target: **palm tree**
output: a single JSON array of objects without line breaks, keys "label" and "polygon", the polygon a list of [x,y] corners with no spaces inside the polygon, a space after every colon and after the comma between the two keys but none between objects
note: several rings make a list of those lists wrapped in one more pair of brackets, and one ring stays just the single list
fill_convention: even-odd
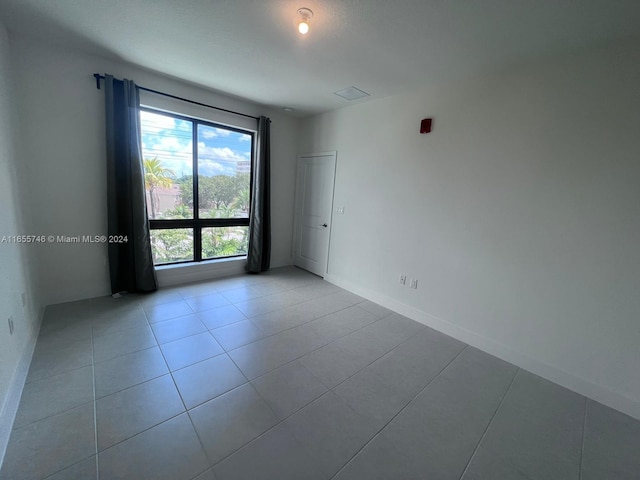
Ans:
[{"label": "palm tree", "polygon": [[163,167],[161,162],[155,157],[152,159],[145,159],[143,162],[145,174],[145,188],[149,193],[152,213],[151,218],[156,219],[156,206],[159,201],[157,197],[156,190],[158,188],[168,188],[172,186],[175,175],[173,171]]}]

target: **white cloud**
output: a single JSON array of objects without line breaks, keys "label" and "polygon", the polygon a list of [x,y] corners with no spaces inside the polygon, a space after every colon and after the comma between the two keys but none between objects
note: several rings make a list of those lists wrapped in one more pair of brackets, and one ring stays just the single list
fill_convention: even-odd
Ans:
[{"label": "white cloud", "polygon": [[204,142],[200,142],[198,146],[199,159],[208,159],[226,162],[232,162],[245,161],[251,158],[248,152],[238,152],[233,150],[228,147],[209,147],[204,144]]},{"label": "white cloud", "polygon": [[232,131],[229,130],[206,126],[199,126],[199,134],[202,138],[209,139],[219,137],[228,137],[231,135]]},{"label": "white cloud", "polygon": [[144,126],[151,129],[151,127],[155,133],[158,129],[161,130],[172,130],[176,128],[176,119],[171,117],[150,112],[146,111],[140,111],[140,119]]}]

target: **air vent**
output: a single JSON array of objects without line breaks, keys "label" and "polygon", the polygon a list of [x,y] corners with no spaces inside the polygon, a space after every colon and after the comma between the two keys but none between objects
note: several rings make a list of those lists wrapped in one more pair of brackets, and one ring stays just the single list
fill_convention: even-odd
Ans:
[{"label": "air vent", "polygon": [[351,86],[335,92],[334,94],[343,98],[348,101],[360,99],[371,95],[353,86]]}]

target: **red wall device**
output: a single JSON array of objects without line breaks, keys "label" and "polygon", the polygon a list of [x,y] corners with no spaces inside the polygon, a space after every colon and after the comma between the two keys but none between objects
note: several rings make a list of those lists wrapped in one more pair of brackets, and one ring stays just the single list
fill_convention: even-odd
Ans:
[{"label": "red wall device", "polygon": [[430,118],[426,118],[421,121],[420,130],[420,134],[425,134],[431,132],[432,128],[432,119]]}]

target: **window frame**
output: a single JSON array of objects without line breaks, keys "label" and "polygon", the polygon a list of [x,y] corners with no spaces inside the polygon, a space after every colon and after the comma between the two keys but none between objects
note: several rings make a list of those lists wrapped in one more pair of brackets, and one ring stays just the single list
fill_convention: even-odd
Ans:
[{"label": "window frame", "polygon": [[[164,230],[186,228],[193,229],[193,247],[194,255],[192,260],[186,260],[156,264],[154,262],[154,267],[180,264],[197,263],[205,261],[213,261],[223,259],[246,257],[247,254],[232,255],[220,257],[202,258],[202,228],[221,227],[249,226],[249,215],[245,218],[199,218],[199,202],[198,187],[199,183],[198,172],[198,125],[203,125],[249,135],[251,139],[251,152],[249,177],[250,181],[249,188],[249,212],[251,211],[253,187],[253,171],[255,163],[255,143],[256,135],[255,131],[180,114],[146,106],[140,106],[139,110],[171,117],[190,122],[192,126],[192,140],[193,214],[193,219],[150,219],[147,210],[147,216],[150,230]],[[142,135],[142,128],[139,134]]]}]

